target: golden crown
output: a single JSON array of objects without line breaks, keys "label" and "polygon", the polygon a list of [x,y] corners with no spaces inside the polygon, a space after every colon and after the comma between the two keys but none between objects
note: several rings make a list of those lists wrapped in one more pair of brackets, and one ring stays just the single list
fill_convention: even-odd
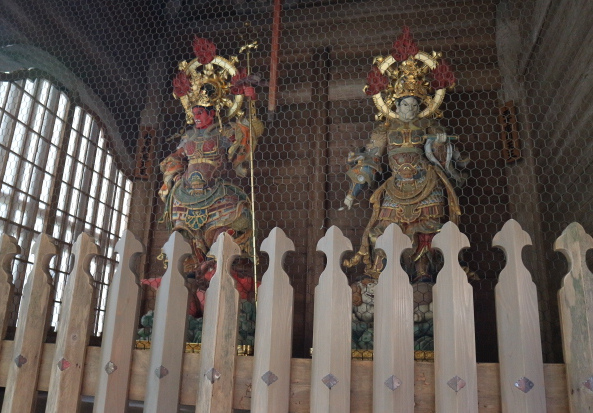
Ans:
[{"label": "golden crown", "polygon": [[429,83],[425,81],[425,78],[428,66],[419,67],[414,57],[410,57],[389,73],[389,77],[392,79],[391,84],[391,99],[397,99],[408,96],[414,96],[423,100],[428,96]]},{"label": "golden crown", "polygon": [[396,102],[400,99],[407,96],[413,96],[419,98],[424,107],[417,117],[422,118],[432,114],[439,116],[438,108],[442,104],[447,88],[452,88],[455,83],[455,76],[446,63],[441,59],[442,55],[436,52],[430,54],[420,51],[411,36],[409,29],[405,27],[402,35],[395,41],[391,55],[376,57],[373,62],[373,69],[367,77],[367,83],[363,90],[366,94],[371,96],[379,112],[376,116],[378,120],[393,119],[400,119],[394,109]]},{"label": "golden crown", "polygon": [[241,93],[233,93],[232,79],[241,75],[235,66],[238,62],[238,58],[234,55],[228,59],[215,55],[215,48],[214,44],[204,39],[196,38],[193,44],[195,53],[197,57],[189,62],[184,60],[179,63],[179,71],[173,82],[174,89],[173,96],[180,100],[185,110],[187,123],[192,125],[194,121],[192,110],[193,106],[213,107],[221,118],[227,120],[235,116],[241,118],[244,114],[241,109],[244,97]]}]

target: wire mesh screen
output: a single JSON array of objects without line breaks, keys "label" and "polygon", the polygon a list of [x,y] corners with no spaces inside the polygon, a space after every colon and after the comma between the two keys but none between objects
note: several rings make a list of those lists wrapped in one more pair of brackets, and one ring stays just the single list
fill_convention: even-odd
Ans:
[{"label": "wire mesh screen", "polygon": [[[537,61],[554,26],[535,0],[518,6],[492,0],[442,1],[285,0],[276,10],[280,18],[275,23],[273,2],[260,0],[82,2],[32,1],[7,6],[1,60],[7,69],[0,87],[2,191],[0,195],[0,230],[20,238],[25,257],[34,234],[46,230],[66,247],[53,263],[56,291],[55,321],[59,312],[59,299],[73,240],[80,231],[90,231],[100,244],[102,256],[91,269],[98,285],[107,286],[115,265],[113,246],[125,227],[133,231],[148,247],[139,272],[145,281],[138,337],[149,339],[156,292],[168,261],[160,252],[172,230],[180,230],[192,244],[194,258],[185,264],[193,287],[188,342],[200,342],[203,295],[214,267],[207,253],[215,235],[226,231],[241,243],[244,254],[233,267],[242,295],[241,344],[253,345],[255,289],[268,264],[258,245],[278,225],[295,241],[296,252],[287,255],[286,268],[295,291],[293,355],[308,356],[312,341],[314,290],[326,258],[314,248],[329,226],[337,225],[355,245],[345,270],[353,290],[353,350],[373,349],[373,291],[384,260],[373,244],[383,222],[397,222],[415,243],[402,262],[414,286],[416,350],[432,350],[432,285],[440,267],[440,255],[430,248],[431,238],[447,220],[456,220],[472,245],[459,256],[474,290],[478,361],[497,361],[494,289],[505,255],[491,246],[493,236],[510,217],[518,220],[531,235],[535,246],[524,251],[524,257],[538,287],[545,360],[560,360],[555,295],[566,263],[552,252],[552,242],[568,221],[584,218],[591,208],[573,192],[587,179],[588,162],[578,154],[580,146],[556,138],[559,123],[567,127],[576,143],[584,140],[572,119],[547,116],[552,105],[567,104],[569,95],[557,96],[551,78]],[[200,48],[230,61],[235,71],[221,81],[227,85],[224,102],[179,64],[196,60],[195,37],[205,40]],[[422,90],[395,91],[396,70],[403,74],[403,62],[423,51],[437,63],[415,78],[428,82]],[[433,189],[414,201],[415,211],[398,213],[397,196],[386,192],[393,181],[423,189],[430,177]],[[401,105],[417,105],[417,112],[425,111],[440,88],[444,99],[429,114],[412,119],[410,150],[404,150]],[[385,70],[375,58],[387,59],[403,47],[418,47]],[[19,290],[31,263],[18,259],[14,272]],[[264,131],[249,130],[250,101]],[[449,68],[449,83],[436,86],[438,65]],[[355,252],[370,247],[371,263],[354,263]],[[377,121],[376,93],[384,97],[389,110]],[[99,334],[105,295],[98,301],[95,333]],[[240,111],[228,116],[237,96],[241,96]],[[370,94],[362,90],[378,83],[389,82]],[[427,140],[446,149],[426,151]],[[533,27],[544,27],[541,37],[532,36]],[[528,41],[535,55],[522,55]],[[202,72],[210,62],[199,62],[194,69]],[[258,48],[240,50],[257,40]],[[11,70],[37,67],[38,72]],[[183,196],[176,187],[186,184]]]}]

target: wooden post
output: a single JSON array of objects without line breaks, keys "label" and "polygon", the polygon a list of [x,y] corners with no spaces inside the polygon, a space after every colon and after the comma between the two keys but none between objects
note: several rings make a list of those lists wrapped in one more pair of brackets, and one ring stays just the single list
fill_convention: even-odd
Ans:
[{"label": "wooden post", "polygon": [[240,256],[240,248],[229,234],[221,233],[211,248],[211,253],[215,255],[217,263],[217,267],[206,294],[200,363],[198,382],[196,413],[232,413],[232,394],[234,387],[234,381],[235,359],[237,351],[237,327],[240,296],[235,282],[230,273],[230,267],[235,257]]},{"label": "wooden post", "polygon": [[0,339],[5,339],[9,313],[8,308],[11,299],[13,295],[14,288],[12,272],[12,268],[11,268],[14,257],[22,251],[15,238],[3,233],[0,239]]},{"label": "wooden post", "polygon": [[277,101],[279,54],[280,33],[280,29],[282,9],[281,0],[274,0],[272,31],[272,39],[270,63],[270,78],[269,87],[268,110],[268,120],[272,122],[276,107]]},{"label": "wooden post", "polygon": [[255,337],[255,355],[252,383],[252,389],[251,412],[256,413],[288,413],[289,409],[290,383],[290,373],[292,341],[293,307],[293,290],[288,277],[282,266],[287,251],[294,251],[294,244],[280,228],[274,228],[263,242],[260,249],[268,254],[270,264],[268,270],[263,276],[257,306],[257,327]]},{"label": "wooden post", "polygon": [[178,410],[181,379],[182,363],[186,339],[186,331],[189,291],[186,285],[186,277],[182,272],[183,262],[191,252],[191,247],[178,231],[172,233],[163,247],[163,251],[168,259],[168,266],[157,292],[153,321],[151,349],[148,377],[146,381],[145,413],[158,413],[170,411],[174,412]]},{"label": "wooden post", "polygon": [[79,407],[85,357],[91,331],[90,320],[94,302],[94,282],[89,270],[91,260],[99,251],[97,246],[91,237],[85,233],[81,233],[77,239],[72,250],[75,257],[74,268],[66,282],[59,320],[55,354],[52,365],[46,412],[51,413],[77,412]]},{"label": "wooden post", "polygon": [[311,103],[312,109],[308,124],[311,129],[311,140],[313,147],[310,155],[311,169],[310,177],[308,213],[307,260],[305,307],[305,338],[306,347],[311,342],[309,332],[312,331],[314,295],[313,288],[318,282],[318,275],[323,271],[323,258],[315,251],[318,242],[324,234],[327,222],[327,186],[329,135],[329,86],[331,61],[330,56],[330,47],[321,47],[311,50],[311,57],[313,69],[311,80]]},{"label": "wooden post", "polygon": [[2,412],[23,413],[34,411],[37,397],[37,384],[43,344],[47,333],[48,315],[53,284],[53,280],[49,272],[49,261],[58,252],[52,238],[45,234],[39,234],[36,239],[32,252],[36,258],[31,272],[26,279],[19,311],[19,321],[14,339],[13,362],[9,364],[5,395],[2,407]]},{"label": "wooden post", "polygon": [[496,315],[498,336],[502,406],[502,413],[524,412],[529,413],[546,412],[546,401],[538,306],[537,290],[529,272],[523,264],[521,253],[524,246],[531,245],[531,238],[521,227],[517,221],[510,219],[493,239],[493,246],[500,248],[505,252],[507,264],[501,273],[495,289],[496,305]]},{"label": "wooden post", "polygon": [[458,258],[460,250],[470,246],[468,239],[453,222],[447,222],[433,240],[433,247],[441,251],[444,257],[444,266],[437,276],[437,281],[433,289],[434,333],[435,367],[435,389],[436,411],[450,413],[478,413],[477,376],[473,296],[473,289],[468,283],[466,274],[459,264]]},{"label": "wooden post", "polygon": [[98,381],[94,404],[93,413],[126,412],[127,403],[132,354],[134,347],[140,300],[140,285],[136,265],[139,257],[144,251],[144,247],[131,231],[126,230],[116,245],[116,251],[119,257],[119,264],[111,282],[109,288],[101,349],[101,359],[98,374]]},{"label": "wooden post", "polygon": [[407,274],[400,265],[400,257],[404,249],[412,248],[412,243],[408,236],[404,235],[398,225],[392,223],[377,240],[376,247],[385,251],[387,258],[387,264],[380,276],[375,291],[374,347],[373,392],[373,413],[388,412],[414,413],[414,335],[413,314],[414,310],[413,295],[413,290]]},{"label": "wooden post", "polygon": [[352,249],[352,244],[337,227],[332,226],[317,244],[317,250],[324,252],[327,258],[327,265],[319,279],[319,283],[315,290],[312,373],[311,378],[311,413],[339,413],[350,412],[351,356],[351,348],[352,292],[346,276],[340,266],[343,253]]},{"label": "wooden post", "polygon": [[571,223],[556,241],[554,246],[555,250],[563,253],[567,258],[569,265],[569,271],[563,280],[562,287],[559,291],[559,300],[564,358],[566,366],[566,373],[570,412],[577,413],[593,411],[593,274],[589,269],[586,262],[586,252],[593,248],[593,240],[578,223]]}]

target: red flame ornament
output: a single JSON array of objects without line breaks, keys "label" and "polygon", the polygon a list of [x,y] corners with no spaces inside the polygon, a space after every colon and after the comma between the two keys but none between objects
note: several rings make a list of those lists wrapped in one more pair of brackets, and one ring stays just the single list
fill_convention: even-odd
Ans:
[{"label": "red flame ornament", "polygon": [[389,84],[389,79],[384,75],[380,71],[378,67],[374,66],[367,76],[367,88],[365,89],[365,93],[370,96],[374,95],[386,89]]},{"label": "red flame ornament", "polygon": [[191,87],[190,81],[185,72],[179,72],[173,81],[173,86],[175,95],[179,97],[185,96],[189,91]]},{"label": "red flame ornament", "polygon": [[401,62],[407,60],[411,56],[415,55],[420,51],[417,45],[414,41],[410,31],[409,27],[405,26],[404,25],[403,32],[396,40],[393,45],[392,55],[396,61]]},{"label": "red flame ornament", "polygon": [[440,63],[432,72],[433,78],[431,85],[434,89],[440,89],[452,86],[456,81],[455,75],[448,64],[442,59]]},{"label": "red flame ornament", "polygon": [[199,63],[204,64],[202,65],[209,64],[213,60],[216,55],[216,46],[212,42],[208,40],[203,38],[195,37],[193,44],[193,49]]}]

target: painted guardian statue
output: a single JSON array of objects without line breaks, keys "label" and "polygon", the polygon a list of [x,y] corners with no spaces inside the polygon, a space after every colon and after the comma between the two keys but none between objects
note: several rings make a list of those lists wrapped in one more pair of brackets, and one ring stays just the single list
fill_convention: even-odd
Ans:
[{"label": "painted guardian statue", "polygon": [[[448,135],[437,119],[441,116],[439,108],[443,101],[447,88],[454,86],[455,76],[438,53],[429,54],[419,50],[408,29],[404,27],[404,33],[395,41],[391,55],[375,59],[364,90],[372,99],[379,112],[376,119],[382,121],[374,130],[366,146],[350,153],[347,160],[350,167],[346,174],[351,182],[349,191],[344,201],[345,208],[351,209],[356,198],[367,188],[376,188],[370,198],[372,215],[365,229],[360,248],[353,257],[343,262],[347,268],[364,263],[364,278],[377,279],[385,264],[385,255],[374,248],[376,240],[390,224],[395,223],[413,240],[414,252],[405,258],[404,264],[416,291],[423,291],[419,296],[430,294],[435,275],[434,258],[431,246],[432,239],[447,220],[458,223],[461,211],[454,186],[462,184],[464,179],[458,170],[466,164],[454,146],[457,137]],[[423,299],[416,307],[426,307],[426,315],[414,314],[419,323],[431,316],[430,303]]]},{"label": "painted guardian statue", "polygon": [[[237,176],[245,178],[249,167],[249,162],[259,137],[263,131],[263,124],[254,115],[253,110],[246,116],[242,108],[245,99],[254,100],[255,92],[246,72],[237,69],[238,58],[234,56],[228,59],[216,55],[216,46],[206,39],[196,38],[193,43],[195,59],[179,62],[179,71],[173,81],[173,96],[180,100],[184,108],[187,127],[178,135],[180,139],[176,150],[159,163],[164,182],[158,194],[166,206],[160,222],[165,224],[169,231],[180,231],[191,245],[193,254],[185,262],[184,269],[188,276],[195,279],[196,293],[189,312],[191,316],[200,317],[204,308],[205,291],[215,271],[215,261],[208,257],[209,250],[219,234],[225,232],[232,236],[241,249],[243,257],[230,268],[245,304],[253,301],[254,281],[253,277],[254,247],[254,233],[251,200],[244,190],[228,181],[231,167]],[[253,321],[251,315],[242,314],[246,321]],[[158,279],[146,283],[158,287]],[[248,327],[241,335],[250,335]],[[247,340],[244,344],[253,344]]]}]

